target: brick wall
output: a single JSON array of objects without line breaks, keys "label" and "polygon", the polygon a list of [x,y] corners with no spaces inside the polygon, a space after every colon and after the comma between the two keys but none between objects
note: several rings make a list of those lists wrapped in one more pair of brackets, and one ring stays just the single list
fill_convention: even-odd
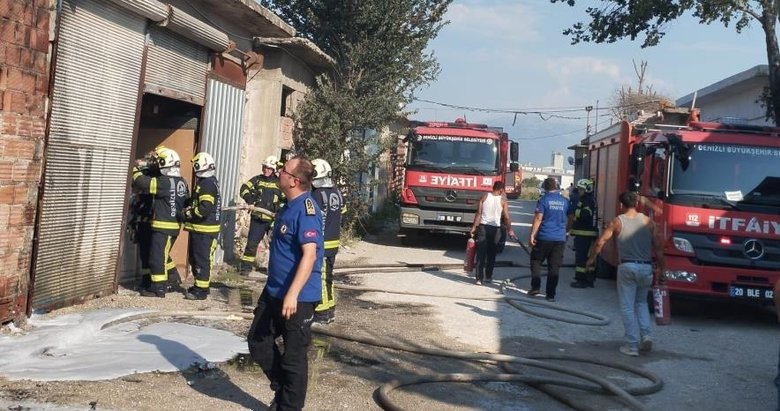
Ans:
[{"label": "brick wall", "polygon": [[29,280],[32,245],[36,212],[38,188],[41,180],[43,145],[46,122],[46,108],[49,78],[49,44],[50,0],[0,0],[0,322],[21,318],[24,314]]}]

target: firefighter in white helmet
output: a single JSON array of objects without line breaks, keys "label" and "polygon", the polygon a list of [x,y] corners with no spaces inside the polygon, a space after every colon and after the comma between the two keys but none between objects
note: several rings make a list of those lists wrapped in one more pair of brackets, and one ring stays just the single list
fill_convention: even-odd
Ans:
[{"label": "firefighter in white helmet", "polygon": [[[262,173],[253,177],[241,186],[240,196],[247,204],[265,209],[275,213],[280,208],[283,198],[276,173],[278,158],[271,154],[262,163]],[[247,243],[241,259],[241,275],[247,275],[253,270],[258,246],[273,222],[273,217],[258,211],[252,211]]]},{"label": "firefighter in white helmet", "polygon": [[[140,168],[141,162],[137,163],[133,171],[133,187],[142,193],[151,195],[153,199],[151,224],[152,234],[149,255],[149,262],[151,285],[147,288],[141,289],[140,294],[144,296],[164,298],[169,285],[169,275],[175,268],[175,264],[170,258],[170,251],[178,236],[183,218],[183,212],[185,205],[189,199],[189,191],[186,183],[181,177],[179,156],[174,150],[164,147],[159,147],[155,150],[157,166],[161,176],[155,177],[145,174]],[[178,287],[180,279],[176,278],[171,285]]]},{"label": "firefighter in white helmet", "polygon": [[335,321],[335,295],[333,281],[333,268],[340,243],[340,231],[342,216],[346,211],[346,207],[343,196],[333,182],[331,166],[326,160],[320,158],[312,160],[314,171],[312,196],[319,206],[323,216],[324,256],[322,271],[322,301],[315,309],[314,321],[321,324],[327,324]]},{"label": "firefighter in white helmet", "polygon": [[190,205],[185,209],[185,230],[190,232],[188,253],[190,266],[195,277],[194,284],[185,294],[185,299],[198,300],[205,300],[209,293],[211,267],[213,266],[213,257],[220,231],[221,207],[221,199],[218,179],[215,177],[216,167],[214,160],[210,154],[205,152],[199,152],[191,160],[195,177],[195,182],[192,192]]},{"label": "firefighter in white helmet", "polygon": [[575,281],[571,283],[571,287],[578,288],[594,287],[595,275],[594,270],[586,265],[588,254],[598,236],[598,228],[596,218],[596,203],[593,195],[594,189],[594,182],[589,179],[579,179],[575,186],[578,193],[576,203],[572,203],[568,213],[567,224],[567,232],[574,236],[575,260]]}]

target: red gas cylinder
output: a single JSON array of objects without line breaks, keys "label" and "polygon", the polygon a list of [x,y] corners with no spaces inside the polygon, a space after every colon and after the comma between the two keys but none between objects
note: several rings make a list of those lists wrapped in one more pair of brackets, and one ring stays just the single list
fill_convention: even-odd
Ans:
[{"label": "red gas cylinder", "polygon": [[467,242],[464,265],[464,272],[470,273],[473,269],[475,265],[476,249],[476,242],[473,238],[469,238]]},{"label": "red gas cylinder", "polygon": [[670,300],[668,288],[665,284],[658,284],[653,286],[652,290],[653,294],[654,313],[657,326],[658,325],[668,325],[671,323]]}]

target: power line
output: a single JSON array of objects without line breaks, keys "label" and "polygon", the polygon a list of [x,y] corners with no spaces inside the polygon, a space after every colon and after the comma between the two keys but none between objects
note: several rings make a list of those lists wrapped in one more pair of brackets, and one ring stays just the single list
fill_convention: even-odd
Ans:
[{"label": "power line", "polygon": [[[513,138],[513,140],[518,141],[522,141],[539,140],[553,138],[557,137],[561,137],[572,134],[585,132],[587,131],[587,127],[585,128],[581,128],[574,130],[566,132],[549,135],[533,137],[521,138]],[[605,121],[597,123],[600,125],[605,125],[612,122]]]},{"label": "power line", "polygon": [[[564,116],[551,113],[574,113],[587,111],[586,107],[560,107],[538,108],[516,109],[492,108],[486,107],[470,106],[447,103],[424,99],[416,98],[415,101],[432,104],[439,106],[460,110],[476,112],[499,113],[506,114],[523,115],[536,114],[546,121],[551,118],[574,119],[583,119],[586,117],[578,117]],[[661,99],[652,99],[625,105],[611,106],[603,107],[604,110],[621,109],[636,107],[648,104],[666,101]],[[545,114],[549,117],[544,117]]]}]

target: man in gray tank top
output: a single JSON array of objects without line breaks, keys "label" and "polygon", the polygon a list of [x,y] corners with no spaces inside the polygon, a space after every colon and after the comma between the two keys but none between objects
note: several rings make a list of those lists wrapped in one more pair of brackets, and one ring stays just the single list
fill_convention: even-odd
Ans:
[{"label": "man in gray tank top", "polygon": [[[649,309],[647,303],[647,294],[654,280],[663,284],[664,260],[661,242],[656,236],[654,222],[646,215],[637,211],[638,194],[634,192],[624,192],[618,197],[624,212],[612,220],[598,239],[588,258],[587,267],[594,267],[596,258],[608,240],[615,236],[620,261],[617,271],[617,288],[625,334],[625,344],[620,347],[620,352],[630,356],[638,356],[640,351],[646,352],[652,349]],[[653,253],[657,262],[654,270],[652,259]]]}]

